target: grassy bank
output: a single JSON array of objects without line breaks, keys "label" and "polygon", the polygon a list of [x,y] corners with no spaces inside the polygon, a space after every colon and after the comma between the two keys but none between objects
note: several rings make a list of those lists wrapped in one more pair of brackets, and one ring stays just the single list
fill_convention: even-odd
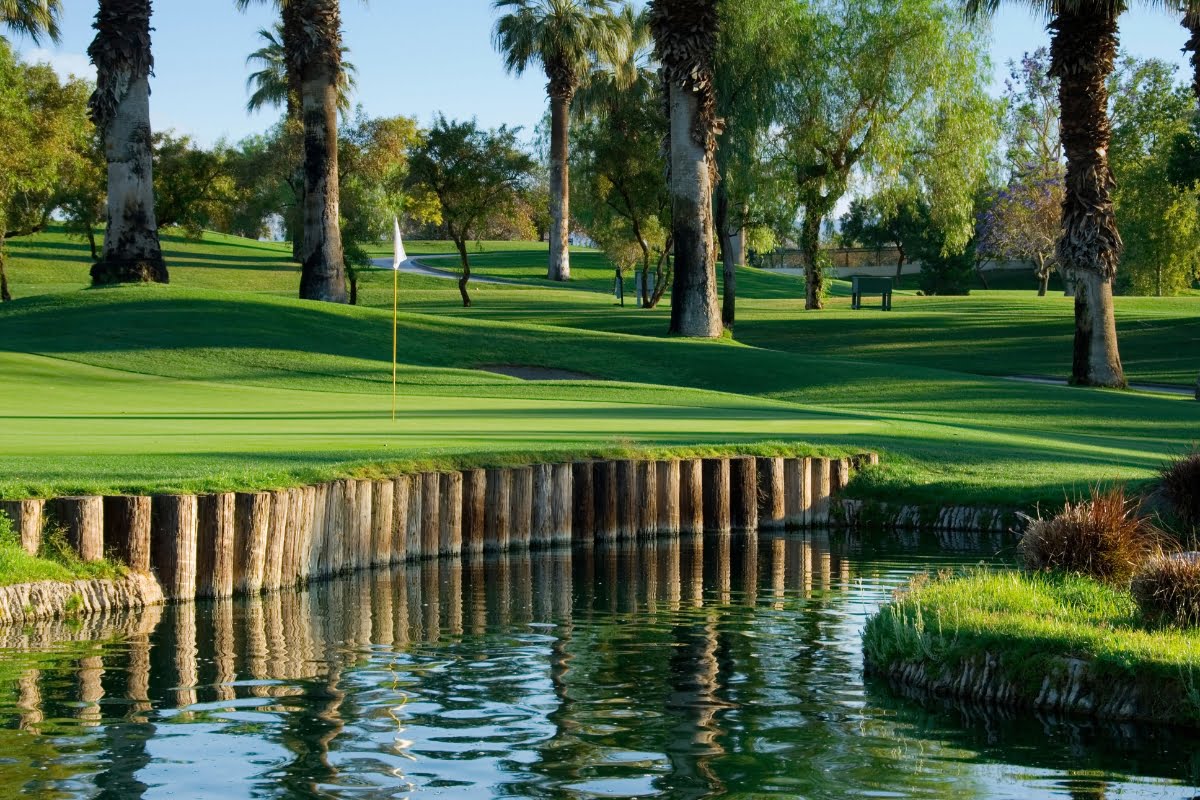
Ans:
[{"label": "grassy bank", "polygon": [[1031,698],[1037,697],[1047,675],[1062,674],[1066,660],[1078,659],[1087,663],[1091,679],[1101,686],[1105,681],[1143,686],[1148,696],[1185,703],[1179,710],[1180,718],[1200,722],[1200,695],[1195,694],[1194,673],[1200,666],[1200,630],[1151,629],[1144,623],[1129,592],[1082,577],[980,569],[964,574],[917,581],[868,622],[863,637],[865,656],[874,669],[884,672],[896,664],[920,663],[936,674],[952,674],[986,654],[998,657],[1002,672]]},{"label": "grassy bank", "polygon": [[80,560],[55,531],[50,531],[38,555],[31,555],[22,548],[18,535],[14,532],[8,517],[0,513],[0,586],[49,581],[64,582],[78,580],[101,579],[116,579],[124,573],[121,569],[106,561],[87,563]]},{"label": "grassy bank", "polygon": [[[53,232],[11,243],[10,277],[19,300],[0,307],[0,408],[7,434],[0,448],[0,496],[98,491],[190,490],[281,486],[374,469],[642,450],[685,453],[775,445],[801,452],[884,451],[886,464],[855,483],[855,494],[893,502],[1012,505],[1055,502],[1100,480],[1148,481],[1163,460],[1179,452],[1200,428],[1200,404],[1180,398],[1021,384],[994,377],[1009,372],[1054,373],[1066,370],[1071,326],[1070,302],[1020,293],[898,300],[894,314],[851,312],[840,295],[820,314],[804,314],[798,279],[754,270],[740,272],[737,340],[693,341],[665,337],[669,309],[616,308],[607,293],[609,270],[596,253],[576,253],[577,281],[565,287],[541,280],[543,246],[483,245],[479,270],[528,283],[475,286],[476,306],[463,310],[452,281],[401,275],[399,417],[391,422],[391,275],[378,271],[363,278],[363,306],[355,308],[295,301],[298,273],[284,246],[210,235],[200,243],[167,237],[172,285],[86,290],[86,246]],[[1155,301],[1123,298],[1119,311],[1130,376],[1184,379],[1200,370],[1200,299]],[[481,370],[490,365],[530,365],[582,373],[588,380],[529,382]]]}]

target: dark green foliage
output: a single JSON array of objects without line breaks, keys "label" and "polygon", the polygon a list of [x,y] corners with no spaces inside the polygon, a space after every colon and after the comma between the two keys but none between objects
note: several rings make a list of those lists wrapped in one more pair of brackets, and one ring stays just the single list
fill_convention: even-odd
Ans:
[{"label": "dark green foliage", "polygon": [[1196,450],[1165,465],[1160,473],[1160,484],[1162,493],[1181,522],[1193,530],[1200,528],[1200,450]]},{"label": "dark green foliage", "polygon": [[1132,595],[1148,621],[1180,627],[1195,627],[1200,624],[1200,559],[1191,554],[1166,556],[1152,559],[1134,576],[1131,587]]},{"label": "dark green foliage", "polygon": [[1135,513],[1134,504],[1126,495],[1122,487],[1106,490],[1094,489],[1087,500],[1066,503],[1061,513],[1047,519],[1039,518],[1032,521],[1017,548],[1026,568],[1035,571],[1061,571],[1081,574],[1112,583],[1125,583],[1150,558],[1162,552],[1164,537]]}]

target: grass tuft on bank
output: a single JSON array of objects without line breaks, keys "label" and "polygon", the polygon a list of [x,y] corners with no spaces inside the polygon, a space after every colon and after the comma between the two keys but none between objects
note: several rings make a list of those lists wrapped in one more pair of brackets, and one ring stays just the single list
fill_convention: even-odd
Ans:
[{"label": "grass tuft on bank", "polygon": [[918,577],[868,621],[863,634],[864,655],[873,669],[882,670],[900,663],[921,662],[937,671],[951,672],[987,653],[999,658],[1004,672],[1031,696],[1036,696],[1046,675],[1061,673],[1066,658],[1087,661],[1097,679],[1133,680],[1153,691],[1171,687],[1191,702],[1185,716],[1200,721],[1200,698],[1194,682],[1200,680],[1200,630],[1155,627],[1145,621],[1130,591],[1077,575],[977,568],[961,573]]},{"label": "grass tuft on bank", "polygon": [[22,548],[19,537],[7,516],[0,512],[0,586],[4,586],[47,581],[68,582],[78,580],[109,580],[121,578],[125,573],[124,569],[106,560],[97,562],[83,562],[67,543],[60,532],[52,528],[47,530],[41,549],[37,555],[31,555]]}]

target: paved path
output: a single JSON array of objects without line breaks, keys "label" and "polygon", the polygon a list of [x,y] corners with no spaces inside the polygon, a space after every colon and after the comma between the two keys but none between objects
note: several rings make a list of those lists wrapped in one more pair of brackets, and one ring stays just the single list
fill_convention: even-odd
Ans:
[{"label": "paved path", "polygon": [[[1175,385],[1146,383],[1131,383],[1128,388],[1135,391],[1193,397],[1195,396],[1195,390]],[[1018,375],[1014,376],[1004,376],[1005,380],[1040,384],[1065,386],[1069,384],[1068,379],[1028,375]]]},{"label": "paved path", "polygon": [[[459,273],[427,266],[414,258],[410,258],[400,264],[400,271],[405,273],[457,281],[460,277]],[[514,282],[494,278],[480,277],[473,275],[469,283],[515,285]],[[371,261],[375,267],[386,270],[392,270],[392,258],[381,258]],[[458,259],[456,255],[431,255],[419,257],[421,261],[432,259]]]}]

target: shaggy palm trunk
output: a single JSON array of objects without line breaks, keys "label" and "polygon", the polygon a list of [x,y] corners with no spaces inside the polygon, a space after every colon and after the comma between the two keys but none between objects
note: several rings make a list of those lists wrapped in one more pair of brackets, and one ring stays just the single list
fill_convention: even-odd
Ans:
[{"label": "shaggy palm trunk", "polygon": [[1052,24],[1051,75],[1060,79],[1062,137],[1067,159],[1062,237],[1058,246],[1059,264],[1075,278],[1075,337],[1073,357],[1072,384],[1123,388],[1126,384],[1119,355],[1111,288],[1123,246],[1117,227],[1111,193],[1114,183],[1107,155],[1111,132],[1107,111],[1108,97],[1106,81],[1113,69],[1117,48],[1116,15],[1087,10],[1060,13]]},{"label": "shaggy palm trunk", "polygon": [[[1182,24],[1189,33],[1189,37],[1184,49],[1188,53],[1193,69],[1193,92],[1200,103],[1200,11],[1193,13],[1185,13]],[[1200,377],[1197,377],[1195,396],[1200,401]]]},{"label": "shaggy palm trunk", "polygon": [[551,219],[549,247],[548,279],[556,281],[570,281],[569,238],[569,173],[568,158],[570,89],[556,89],[551,92],[551,142],[549,188],[549,208]]},{"label": "shaggy palm trunk", "polygon": [[728,195],[723,182],[717,188],[716,214],[715,223],[719,238],[723,280],[722,301],[722,322],[725,329],[733,330],[736,319],[736,270],[739,260],[736,253],[734,238],[729,229],[730,216]]},{"label": "shaggy palm trunk", "polygon": [[[304,217],[300,298],[305,299],[346,303],[346,277],[339,221],[339,196],[337,122],[337,84],[340,73],[341,44],[339,0],[292,0],[298,7],[299,19],[292,24],[303,24],[308,32],[317,32],[316,41],[306,41],[298,61],[304,131]],[[292,41],[305,41],[303,32]]]},{"label": "shaggy palm trunk", "polygon": [[715,338],[721,336],[722,324],[715,282],[715,251],[712,194],[713,188],[711,160],[705,147],[696,141],[695,131],[703,122],[698,94],[673,83],[670,87],[670,189],[673,218],[672,232],[675,243],[674,278],[672,291],[670,332],[686,336]]},{"label": "shaggy palm trunk", "polygon": [[101,0],[94,27],[98,31],[88,52],[97,70],[97,87],[89,102],[91,116],[103,138],[107,169],[107,225],[102,257],[90,270],[94,285],[130,282],[168,282],[169,276],[162,254],[155,214],[148,78],[153,66],[150,44],[151,0]]}]

